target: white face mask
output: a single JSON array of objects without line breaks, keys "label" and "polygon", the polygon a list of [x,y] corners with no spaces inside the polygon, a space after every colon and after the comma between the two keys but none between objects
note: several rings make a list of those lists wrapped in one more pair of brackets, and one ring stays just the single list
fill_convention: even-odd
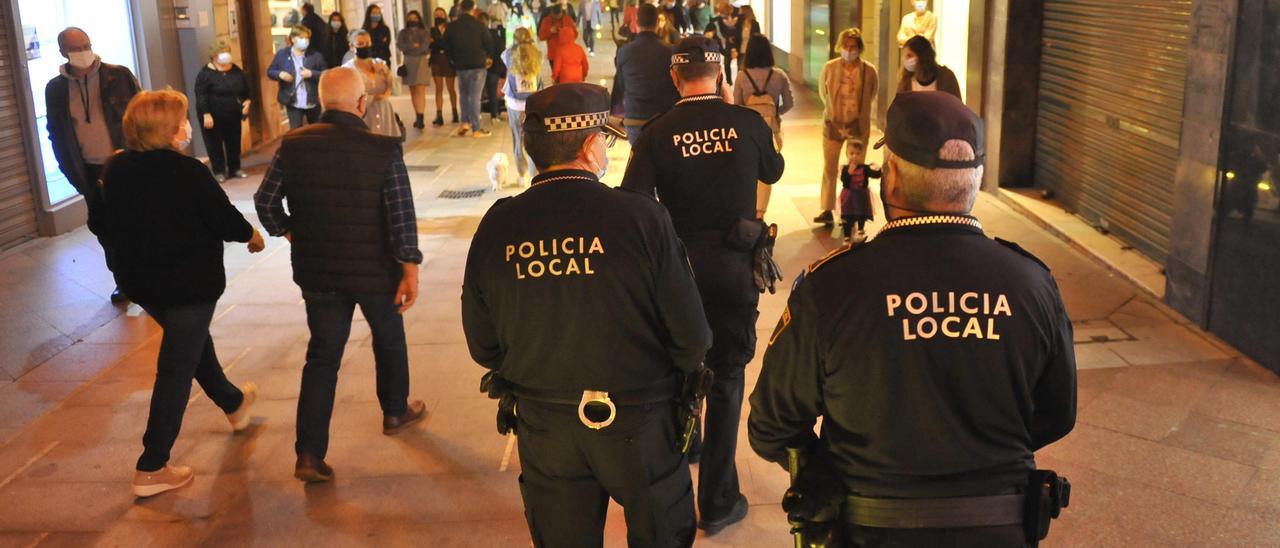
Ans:
[{"label": "white face mask", "polygon": [[603,179],[607,173],[608,167],[607,144],[607,138],[602,133],[600,136],[601,142],[595,148],[601,149],[602,153],[592,162],[594,163],[598,162],[599,166],[599,170],[596,174],[598,179]]},{"label": "white face mask", "polygon": [[915,7],[917,12],[923,12],[927,10],[928,5],[927,1],[915,1]]},{"label": "white face mask", "polygon": [[856,61],[860,56],[860,52],[856,51],[842,50],[841,53],[841,57],[844,61],[848,63],[852,63]]},{"label": "white face mask", "polygon": [[225,65],[229,65],[232,61],[232,57],[230,53],[226,52],[222,52],[217,55],[216,59],[218,64]]},{"label": "white face mask", "polygon": [[93,65],[97,58],[97,56],[91,51],[82,51],[80,52],[72,52],[68,54],[68,58],[71,65],[78,69],[86,69]]},{"label": "white face mask", "polygon": [[184,120],[180,126],[177,136],[177,140],[178,150],[181,151],[187,149],[191,142],[192,138],[192,127],[189,121]]},{"label": "white face mask", "polygon": [[904,61],[903,65],[904,69],[910,72],[915,72],[918,65],[918,59],[914,58],[909,58]]},{"label": "white face mask", "polygon": [[301,51],[305,51],[309,46],[309,39],[305,38],[295,38],[293,46],[295,50]]}]

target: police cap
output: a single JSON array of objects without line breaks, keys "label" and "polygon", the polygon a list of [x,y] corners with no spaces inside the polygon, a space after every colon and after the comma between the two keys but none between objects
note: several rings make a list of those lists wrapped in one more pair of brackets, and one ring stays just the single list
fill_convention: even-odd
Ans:
[{"label": "police cap", "polygon": [[611,103],[609,92],[602,86],[586,83],[568,83],[554,85],[530,95],[526,101],[526,117],[522,126],[523,130],[528,133],[551,133],[598,128],[623,139],[626,135],[624,131],[608,123]]},{"label": "police cap", "polygon": [[671,60],[671,66],[698,63],[719,64],[723,62],[723,54],[720,50],[718,43],[709,39],[703,35],[694,35],[683,38],[675,47]]},{"label": "police cap", "polygon": [[[975,168],[983,165],[985,158],[983,121],[957,98],[949,93],[935,91],[903,92],[897,96],[888,109],[884,138],[875,145],[877,149],[886,145],[893,154],[911,163],[928,168],[959,169]],[[975,154],[975,159],[961,161],[940,159],[939,152],[948,140],[961,140],[970,144]]]}]

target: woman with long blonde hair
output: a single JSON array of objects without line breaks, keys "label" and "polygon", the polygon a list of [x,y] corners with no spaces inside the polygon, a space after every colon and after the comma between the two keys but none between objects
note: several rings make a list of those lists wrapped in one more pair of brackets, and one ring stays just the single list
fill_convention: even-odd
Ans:
[{"label": "woman with long blonde hair", "polygon": [[502,53],[502,59],[508,68],[508,74],[504,88],[505,101],[508,111],[508,117],[513,139],[513,155],[519,176],[518,183],[522,185],[533,170],[532,160],[528,159],[523,148],[523,142],[521,126],[524,116],[525,102],[528,97],[545,86],[550,69],[536,44],[532,31],[526,27],[520,27],[515,30],[513,45]]}]

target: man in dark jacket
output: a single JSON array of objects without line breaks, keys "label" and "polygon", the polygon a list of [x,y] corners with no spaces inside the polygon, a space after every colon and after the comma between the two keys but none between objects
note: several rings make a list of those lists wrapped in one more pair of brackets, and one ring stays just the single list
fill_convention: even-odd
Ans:
[{"label": "man in dark jacket", "polygon": [[[417,245],[417,227],[411,188],[398,139],[371,133],[363,121],[367,100],[363,78],[356,69],[340,67],[326,71],[320,82],[325,110],[320,122],[286,134],[254,199],[262,226],[272,235],[291,240],[294,280],[303,291],[310,334],[298,405],[295,477],[306,482],[332,481],[333,470],[324,462],[339,366],[349,335],[354,309],[358,304],[370,327],[375,361],[377,394],[384,415],[383,433],[392,436],[425,416],[423,401],[408,402],[409,376],[407,350],[402,314],[414,304],[418,289],[418,268],[424,257]],[[282,202],[288,197],[288,214]]]},{"label": "man in dark jacket", "polygon": [[303,4],[302,11],[304,15],[300,23],[311,31],[311,40],[305,52],[309,55],[314,53],[323,56],[329,51],[328,46],[329,27],[325,22],[315,11],[314,5],[308,2]]},{"label": "man in dark jacket", "polygon": [[491,135],[490,131],[483,129],[480,122],[481,98],[485,81],[486,70],[491,64],[489,53],[494,46],[492,36],[485,25],[472,16],[475,5],[473,0],[463,0],[459,5],[462,11],[456,20],[448,24],[445,31],[445,39],[448,58],[457,74],[463,124],[456,135],[463,136],[487,137]]},{"label": "man in dark jacket", "polygon": [[616,72],[612,100],[615,110],[620,102],[623,106],[625,127],[629,143],[634,147],[640,138],[643,126],[648,120],[669,111],[680,97],[669,75],[672,48],[661,41],[655,32],[658,22],[658,8],[649,4],[643,4],[637,9],[637,21],[640,32],[617,52],[615,59]]},{"label": "man in dark jacket", "polygon": [[[98,237],[103,248],[108,268],[113,269],[113,253],[110,244],[102,238],[105,222],[101,192],[98,183],[104,162],[117,150],[124,147],[122,120],[127,104],[141,88],[129,68],[104,63],[94,54],[88,34],[76,27],[68,27],[57,36],[60,52],[69,62],[60,68],[60,74],[48,82],[45,91],[48,129],[54,154],[61,170],[71,184],[84,198],[88,211],[88,229]],[[112,302],[122,302],[126,297],[117,288],[111,295]]]}]

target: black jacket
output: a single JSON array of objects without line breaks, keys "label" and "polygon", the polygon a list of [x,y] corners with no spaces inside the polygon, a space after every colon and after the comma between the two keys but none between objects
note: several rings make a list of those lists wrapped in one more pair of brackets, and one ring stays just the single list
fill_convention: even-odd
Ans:
[{"label": "black jacket", "polygon": [[481,69],[486,68],[486,62],[489,58],[489,52],[494,48],[493,39],[487,28],[472,16],[464,13],[457,20],[450,22],[446,28],[444,36],[445,46],[450,61],[455,70]]},{"label": "black jacket", "polygon": [[333,30],[331,26],[326,26],[327,40],[327,46],[324,57],[328,67],[336,67],[340,66],[345,55],[349,52],[350,47],[347,28],[344,24],[338,31]]},{"label": "black jacket", "polygon": [[680,96],[669,75],[672,49],[653,32],[645,31],[639,33],[618,51],[615,57],[616,74],[612,95],[612,103],[615,107],[622,103],[625,118],[646,120],[664,113],[672,108]]},{"label": "black jacket", "polygon": [[241,68],[233,64],[229,70],[224,72],[209,64],[202,68],[196,77],[194,89],[197,119],[207,113],[219,118],[240,117],[244,102],[250,99],[249,82]]},{"label": "black jacket", "polygon": [[[326,58],[329,51],[329,40],[331,28],[325,20],[317,14],[313,12],[303,17],[300,24],[308,28],[311,32],[310,42],[306,51],[307,54],[318,54]],[[328,65],[331,67],[336,65]]]},{"label": "black jacket", "polygon": [[106,237],[114,249],[114,272],[118,286],[138,304],[162,306],[215,302],[225,290],[224,241],[248,242],[254,230],[230,201],[205,165],[199,161],[175,151],[166,149],[149,151],[120,151],[109,160],[103,171],[103,192],[107,221]]},{"label": "black jacket", "polygon": [[664,209],[647,196],[603,185],[590,172],[567,170],[540,174],[525,193],[497,202],[485,215],[475,233],[467,259],[463,285],[462,318],[469,349],[474,360],[521,387],[544,390],[601,390],[616,392],[645,388],[677,371],[690,372],[699,367],[712,339],[684,250]]},{"label": "black jacket", "polygon": [[403,154],[398,139],[371,133],[360,118],[346,112],[324,111],[319,122],[291,131],[282,138],[276,161],[284,175],[282,187],[287,200],[291,221],[294,280],[303,290],[351,293],[390,293],[396,291],[404,269],[393,257],[384,204],[384,189],[392,161]]},{"label": "black jacket", "polygon": [[[87,184],[83,158],[70,111],[69,96],[69,79],[60,74],[49,81],[45,89],[47,126],[53,151],[60,168],[71,184],[83,194]],[[123,66],[101,63],[99,70],[99,79],[102,104],[113,146],[118,149],[124,146],[122,123],[123,114],[129,102],[141,87],[129,69]]]},{"label": "black jacket", "polygon": [[370,33],[371,39],[372,56],[391,64],[391,29],[384,23],[379,23],[378,26],[364,29]]},{"label": "black jacket", "polygon": [[1035,466],[1032,452],[1066,435],[1075,423],[1076,381],[1072,327],[1051,273],[1040,261],[1014,245],[987,238],[979,228],[951,223],[887,228],[868,243],[836,252],[814,265],[793,290],[786,309],[771,338],[757,386],[750,398],[749,439],[754,450],[767,460],[785,464],[785,447],[803,447],[813,440],[814,421],[822,416],[821,445],[850,492],[873,497],[908,498],[958,497],[1006,493],[1027,483],[1027,472]]}]

